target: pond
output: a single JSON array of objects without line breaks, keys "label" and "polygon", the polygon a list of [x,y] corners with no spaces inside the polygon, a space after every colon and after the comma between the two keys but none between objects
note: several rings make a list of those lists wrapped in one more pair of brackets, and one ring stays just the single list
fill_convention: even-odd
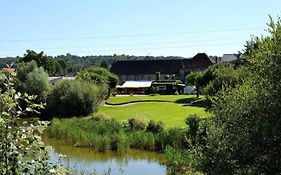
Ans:
[{"label": "pond", "polygon": [[[50,158],[51,162],[56,162],[60,160],[63,166],[74,170],[81,171],[89,174],[95,172],[99,175],[104,173],[106,171],[110,170],[111,174],[109,175],[166,175],[167,173],[166,167],[163,163],[164,159],[163,155],[153,152],[130,150],[124,153],[116,152],[112,151],[103,153],[95,152],[89,148],[81,147],[73,147],[75,146],[65,144],[62,140],[52,138],[48,138],[44,137],[43,139],[46,145],[52,146],[53,149],[50,152]],[[66,157],[59,157],[58,154],[66,155]]]}]

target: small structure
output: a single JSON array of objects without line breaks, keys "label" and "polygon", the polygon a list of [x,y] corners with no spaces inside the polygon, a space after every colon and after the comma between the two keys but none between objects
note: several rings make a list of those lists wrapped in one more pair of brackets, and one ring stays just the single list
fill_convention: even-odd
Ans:
[{"label": "small structure", "polygon": [[123,85],[119,86],[121,85],[116,86],[117,92],[119,94],[144,94],[148,93],[148,92],[150,89],[152,82],[153,81],[126,81]]},{"label": "small structure", "polygon": [[185,86],[181,81],[177,80],[160,80],[158,81],[127,81],[122,85],[121,86],[119,85],[116,87],[118,95],[119,94],[148,94],[152,93],[167,94],[180,94],[184,93],[184,88]]},{"label": "small structure", "polygon": [[179,94],[183,94],[184,92],[184,90],[185,84],[181,84],[183,83],[179,80],[175,80],[167,81],[163,80],[161,81],[153,81],[152,84],[152,88],[155,88],[157,92],[157,93],[161,94],[170,95]]},{"label": "small structure", "polygon": [[237,56],[234,54],[224,54],[221,60],[222,63],[231,63],[237,60]]}]

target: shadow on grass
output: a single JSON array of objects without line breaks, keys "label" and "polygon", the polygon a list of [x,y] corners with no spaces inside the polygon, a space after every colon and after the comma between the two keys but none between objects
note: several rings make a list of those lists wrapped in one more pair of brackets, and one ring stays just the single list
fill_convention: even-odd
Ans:
[{"label": "shadow on grass", "polygon": [[202,98],[190,97],[189,98],[185,98],[177,100],[175,103],[183,104],[183,106],[193,106],[202,107],[206,107],[206,100]]},{"label": "shadow on grass", "polygon": [[135,100],[133,101],[125,102],[117,103],[113,103],[105,102],[105,104],[115,106],[126,105],[127,104],[138,103],[153,102],[162,102],[173,103],[173,102],[165,100]]},{"label": "shadow on grass", "polygon": [[207,106],[206,99],[204,98],[188,97],[189,98],[185,98],[179,99],[173,102],[174,101],[162,100],[136,100],[125,102],[115,103],[105,102],[106,105],[117,106],[125,105],[130,104],[137,103],[154,102],[161,102],[172,103],[183,104],[183,106],[190,106],[205,107]]}]

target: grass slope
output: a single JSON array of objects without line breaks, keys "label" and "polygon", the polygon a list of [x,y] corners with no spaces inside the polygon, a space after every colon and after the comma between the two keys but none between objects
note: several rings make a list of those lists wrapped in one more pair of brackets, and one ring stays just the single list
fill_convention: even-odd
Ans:
[{"label": "grass slope", "polygon": [[190,115],[196,114],[202,117],[207,117],[211,115],[205,111],[204,107],[186,105],[184,102],[188,102],[188,103],[196,101],[193,95],[184,95],[170,96],[167,95],[163,96],[124,96],[114,97],[108,100],[110,101],[108,102],[116,104],[121,103],[121,104],[130,102],[140,100],[140,101],[149,99],[152,100],[160,100],[174,102],[176,103],[154,102],[150,102],[135,104],[124,106],[104,106],[100,107],[98,112],[121,121],[126,121],[131,118],[138,117],[144,117],[151,120],[159,121],[163,121],[165,124],[165,128],[178,127],[185,127],[185,118]]}]

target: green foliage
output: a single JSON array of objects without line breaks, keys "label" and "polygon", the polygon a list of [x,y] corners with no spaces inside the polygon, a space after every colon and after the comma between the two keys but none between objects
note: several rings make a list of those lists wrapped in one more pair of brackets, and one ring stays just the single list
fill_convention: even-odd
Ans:
[{"label": "green foliage", "polygon": [[48,104],[47,109],[52,116],[57,115],[67,117],[84,115],[84,116],[96,111],[102,98],[100,94],[101,89],[92,84],[88,82],[81,81],[75,80],[66,80],[56,84],[51,91],[48,97]]},{"label": "green foliage", "polygon": [[118,77],[110,72],[106,69],[101,67],[93,66],[89,68],[80,72],[79,76],[78,74],[78,79],[80,79],[91,82],[99,86],[100,86],[106,85],[111,88],[117,87],[116,86],[118,82]]},{"label": "green foliage", "polygon": [[185,174],[195,174],[194,170],[190,169],[190,168],[192,164],[192,159],[193,159],[192,155],[189,151],[180,149],[177,149],[170,146],[167,146],[164,153],[165,154],[166,162],[166,166],[167,164],[169,174],[174,174],[178,175]]},{"label": "green foliage", "polygon": [[152,151],[156,151],[155,141],[157,136],[151,133],[145,132],[138,130],[133,130],[135,131],[128,132],[128,135],[130,143],[130,147],[136,149],[147,150]]},{"label": "green foliage", "polygon": [[93,66],[85,70],[81,71],[77,77],[78,80],[82,80],[90,82],[98,86],[103,87],[102,89],[105,90],[101,92],[104,97],[102,98],[107,98],[111,93],[112,89],[115,88],[118,82],[118,77],[110,72],[106,69],[101,67]]},{"label": "green foliage", "polygon": [[98,151],[115,150],[123,151],[129,148],[140,149],[146,150],[163,152],[167,145],[177,149],[184,149],[188,148],[186,130],[184,129],[176,128],[165,131],[157,125],[152,129],[146,130],[142,129],[128,129],[127,127],[113,119],[104,118],[102,115],[97,117],[93,117],[86,119],[82,118],[60,119],[53,119],[51,124],[48,130],[48,135],[51,137],[61,138],[66,140],[67,142],[76,146],[85,146],[90,147]]},{"label": "green foliage", "polygon": [[28,62],[35,61],[39,67],[43,67],[50,75],[55,75],[60,74],[62,69],[60,63],[59,65],[58,61],[46,55],[45,55],[43,51],[39,53],[36,52],[32,50],[28,50],[25,52],[27,52],[23,57],[19,59],[19,62],[23,62],[27,63]]},{"label": "green foliage", "polygon": [[150,88],[150,90],[149,94],[152,96],[159,95],[158,92],[159,94],[159,89],[157,87],[153,86]]},{"label": "green foliage", "polygon": [[191,85],[195,85],[198,84],[197,78],[200,76],[200,72],[193,72],[189,73],[186,77],[187,81],[187,84]]},{"label": "green foliage", "polygon": [[19,81],[18,83],[17,81],[17,90],[21,92],[22,93],[27,93],[31,95],[35,95],[38,97],[34,100],[37,102],[46,102],[48,90],[48,75],[44,70],[42,67],[37,67],[37,65],[35,61],[31,61],[31,62],[19,64],[17,71],[17,77]]},{"label": "green foliage", "polygon": [[145,130],[148,125],[148,120],[146,118],[142,117],[136,117],[128,120],[128,125],[131,130]]},{"label": "green foliage", "polygon": [[[115,55],[117,54],[112,55],[108,55],[90,56],[81,56],[73,55],[68,53],[65,55],[60,55],[55,57],[55,59],[60,60],[64,59],[68,60],[71,65],[77,65],[82,68],[88,68],[93,65],[98,66],[100,66],[102,62],[106,62],[108,66],[112,65],[114,61],[121,60],[145,60],[149,59],[150,60],[177,59],[185,59],[182,57],[170,56],[166,57],[160,56],[139,56],[123,55],[125,54],[119,55]],[[1,66],[1,61],[0,64]]]},{"label": "green foliage", "polygon": [[195,144],[197,133],[198,133],[201,119],[199,116],[195,115],[192,115],[186,118],[186,124],[187,124],[189,129],[188,130],[188,134],[190,137],[193,145],[194,144]]},{"label": "green foliage", "polygon": [[42,67],[38,68],[36,68],[31,72],[28,74],[27,79],[25,82],[24,88],[26,93],[34,95],[38,95],[37,96],[36,100],[39,102],[44,102],[47,100],[48,86],[48,74],[44,71]]},{"label": "green foliage", "polygon": [[100,64],[100,67],[104,67],[102,68],[108,69],[109,68],[108,64],[106,60],[102,60]]},{"label": "green foliage", "polygon": [[196,89],[196,94],[198,99],[200,93],[200,89],[203,84],[203,72],[190,72],[192,73],[188,74],[186,78],[187,78],[187,83],[191,85],[194,85]]},{"label": "green foliage", "polygon": [[124,137],[122,131],[123,126],[119,123],[114,120],[91,120],[93,119],[88,120],[75,118],[69,119],[53,119],[51,125],[48,129],[48,135],[51,137],[64,138],[67,142],[76,146],[88,146],[98,151],[117,150],[121,151],[127,147],[124,141]]},{"label": "green foliage", "polygon": [[186,130],[182,128],[170,128],[165,134],[165,143],[166,147],[168,145],[174,148],[180,149],[184,149],[188,148],[188,146],[186,136]]},{"label": "green foliage", "polygon": [[213,74],[213,78],[206,87],[205,89],[205,93],[209,96],[213,96],[217,94],[219,91],[223,89],[224,90],[228,88],[233,88],[242,84],[245,80],[247,78],[250,76],[250,72],[246,69],[244,67],[240,67],[236,69],[235,69],[231,66],[222,66],[214,70]]},{"label": "green foliage", "polygon": [[197,157],[198,167],[208,174],[280,174],[281,170],[281,159],[279,155],[280,151],[281,137],[281,122],[280,118],[281,110],[281,87],[280,83],[281,79],[281,58],[280,54],[281,46],[281,21],[279,18],[278,21],[269,23],[269,36],[262,38],[254,38],[243,56],[248,62],[245,66],[252,75],[244,83],[234,88],[221,91],[213,100],[213,106],[212,110],[215,115],[208,129],[207,145],[203,147]]},{"label": "green foliage", "polygon": [[123,151],[129,148],[134,148],[151,150],[155,149],[154,143],[155,137],[152,133],[148,133],[141,131],[126,131],[120,123],[112,119],[102,120],[90,119],[88,120],[84,119],[73,118],[69,119],[62,119],[64,120],[57,119],[53,119],[51,125],[48,129],[48,133],[50,137],[64,138],[67,142],[76,146],[88,146],[98,151],[115,150]]},{"label": "green foliage", "polygon": [[186,139],[188,143],[190,149],[192,149],[197,148],[197,147],[202,145],[205,146],[206,144],[207,130],[209,123],[208,124],[209,120],[208,119],[204,119],[196,115],[191,115],[186,118],[186,123],[188,127],[186,136],[187,135]]},{"label": "green foliage", "polygon": [[[14,88],[14,79],[13,75],[5,75],[0,72],[1,82],[4,88],[1,88],[0,101],[0,140],[1,138],[0,147],[0,174],[7,175],[21,174],[40,175],[45,175],[66,174],[66,171],[62,169],[59,165],[54,166],[49,162],[48,158],[48,154],[47,150],[42,141],[40,136],[37,133],[42,131],[46,126],[46,123],[39,124],[35,123],[24,122],[19,125],[19,115],[22,115],[22,113],[29,112],[43,108],[43,106],[39,104],[35,104],[31,101],[36,97],[25,94],[18,93]],[[19,107],[19,101],[22,100],[26,102],[27,107],[23,109]]]},{"label": "green foliage", "polygon": [[164,123],[162,121],[156,122],[154,120],[150,120],[146,129],[147,132],[151,132],[155,134],[159,134],[163,132],[164,130]]},{"label": "green foliage", "polygon": [[25,62],[20,63],[17,67],[17,77],[21,82],[25,82],[27,79],[28,74],[34,70],[34,69],[38,67],[36,62],[33,60],[27,63],[23,63]]}]

